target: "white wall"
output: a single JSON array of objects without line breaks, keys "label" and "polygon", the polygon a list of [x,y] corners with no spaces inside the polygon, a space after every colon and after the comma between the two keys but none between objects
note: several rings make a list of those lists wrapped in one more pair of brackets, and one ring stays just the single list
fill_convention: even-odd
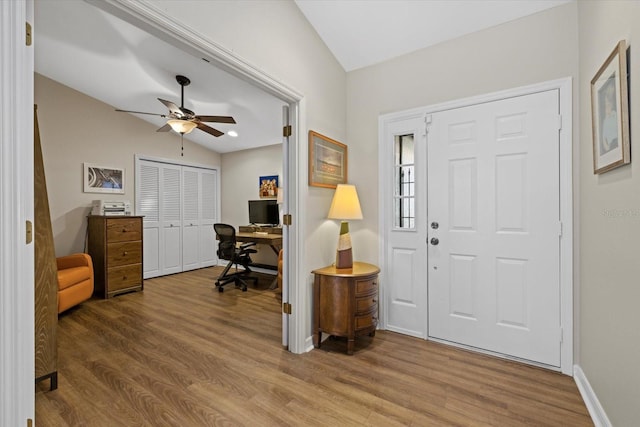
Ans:
[{"label": "white wall", "polygon": [[[129,200],[134,204],[134,155],[139,154],[170,159],[178,159],[203,165],[217,166],[221,163],[219,154],[185,140],[184,157],[180,157],[180,137],[173,133],[157,133],[154,126],[127,113],[114,112],[114,108],[36,73],[35,78],[35,101],[38,106],[38,116],[55,246],[56,256],[60,256],[83,251],[86,231],[86,217],[89,213],[92,199]],[[125,195],[89,193],[83,193],[83,162],[125,168]]]},{"label": "white wall", "polygon": [[[579,108],[580,130],[580,189],[581,237],[580,364],[613,426],[637,426],[640,419],[640,282],[639,241],[640,233],[640,159],[636,157],[640,133],[640,83],[638,69],[640,62],[640,1],[582,1],[578,3],[580,30],[579,34],[580,52]],[[600,175],[593,175],[593,165],[591,126],[590,82],[620,39],[625,39],[630,47],[630,108],[632,163]]]},{"label": "white wall", "polygon": [[[259,177],[267,175],[279,175],[279,186],[282,186],[283,154],[282,143],[254,149],[221,154],[221,221],[235,226],[236,227],[249,225],[248,208],[248,200],[260,200],[259,193]],[[259,252],[251,256],[254,262],[272,265],[277,265],[277,257],[268,245],[258,245]]]}]

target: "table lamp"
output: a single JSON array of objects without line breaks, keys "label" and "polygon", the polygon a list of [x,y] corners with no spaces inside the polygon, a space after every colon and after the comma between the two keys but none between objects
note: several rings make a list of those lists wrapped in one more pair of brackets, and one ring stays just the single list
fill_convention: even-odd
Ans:
[{"label": "table lamp", "polygon": [[356,189],[354,185],[342,184],[338,184],[336,188],[328,215],[328,219],[337,219],[341,220],[341,225],[336,257],[335,267],[338,269],[352,268],[353,264],[352,249],[351,241],[349,233],[349,228],[347,220],[356,219],[362,219],[363,217]]}]

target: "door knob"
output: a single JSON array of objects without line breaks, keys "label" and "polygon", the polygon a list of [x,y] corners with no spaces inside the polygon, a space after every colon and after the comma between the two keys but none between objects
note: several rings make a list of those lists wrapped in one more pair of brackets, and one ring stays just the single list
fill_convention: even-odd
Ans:
[{"label": "door knob", "polygon": [[434,246],[439,244],[439,239],[434,237],[435,238],[431,238],[430,243]]}]

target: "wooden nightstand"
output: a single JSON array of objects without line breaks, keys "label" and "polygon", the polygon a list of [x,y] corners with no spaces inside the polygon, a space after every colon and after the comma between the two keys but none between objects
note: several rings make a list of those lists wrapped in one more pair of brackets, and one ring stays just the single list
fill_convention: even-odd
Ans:
[{"label": "wooden nightstand", "polygon": [[336,269],[334,265],[311,271],[315,275],[314,286],[313,342],[316,348],[320,347],[323,332],[331,335],[347,337],[347,354],[353,354],[354,342],[356,336],[367,334],[374,337],[378,318],[378,278],[379,268],[375,265],[354,261],[352,269]]}]

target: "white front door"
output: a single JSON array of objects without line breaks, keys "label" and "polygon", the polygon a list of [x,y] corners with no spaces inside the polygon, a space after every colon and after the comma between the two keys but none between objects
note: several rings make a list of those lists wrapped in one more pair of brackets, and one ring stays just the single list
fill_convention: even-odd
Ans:
[{"label": "white front door", "polygon": [[560,367],[560,239],[561,231],[559,181],[559,90],[547,91],[438,112],[430,115],[428,133],[428,257],[429,337],[490,351],[555,367]]}]

